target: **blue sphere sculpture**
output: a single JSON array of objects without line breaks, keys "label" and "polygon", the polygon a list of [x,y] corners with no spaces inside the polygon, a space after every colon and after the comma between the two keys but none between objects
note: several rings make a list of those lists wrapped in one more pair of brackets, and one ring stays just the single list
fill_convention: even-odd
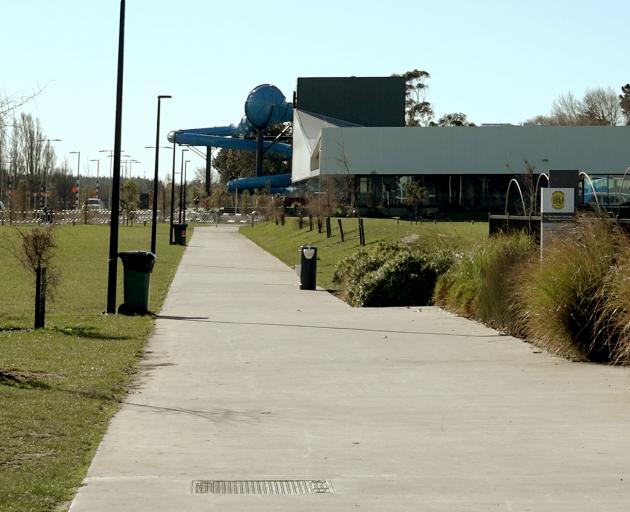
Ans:
[{"label": "blue sphere sculpture", "polygon": [[255,128],[264,129],[270,125],[289,120],[292,110],[292,106],[286,102],[285,96],[282,93],[276,86],[269,84],[263,84],[254,88],[249,94],[245,103],[245,112],[247,119]]}]

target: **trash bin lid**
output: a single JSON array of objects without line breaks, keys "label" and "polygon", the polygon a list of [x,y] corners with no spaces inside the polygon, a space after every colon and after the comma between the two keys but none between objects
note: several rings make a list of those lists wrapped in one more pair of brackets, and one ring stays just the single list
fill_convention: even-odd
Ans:
[{"label": "trash bin lid", "polygon": [[124,268],[135,271],[147,273],[151,273],[157,257],[152,252],[146,251],[127,251],[118,253],[118,256],[121,258]]}]

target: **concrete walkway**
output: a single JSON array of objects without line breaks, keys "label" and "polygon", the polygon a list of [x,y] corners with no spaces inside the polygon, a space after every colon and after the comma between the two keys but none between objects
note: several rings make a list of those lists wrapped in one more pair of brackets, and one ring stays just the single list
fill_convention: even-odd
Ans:
[{"label": "concrete walkway", "polygon": [[[299,292],[295,273],[230,228],[197,228],[180,266],[144,358],[138,384],[112,422],[70,510],[74,512],[127,511],[437,511],[628,511],[630,507],[630,369],[565,362],[522,342],[435,308],[353,309],[325,292]],[[247,481],[234,490],[263,489],[275,494],[213,494],[211,481]],[[294,492],[331,491],[300,495],[285,495],[289,486]]]}]

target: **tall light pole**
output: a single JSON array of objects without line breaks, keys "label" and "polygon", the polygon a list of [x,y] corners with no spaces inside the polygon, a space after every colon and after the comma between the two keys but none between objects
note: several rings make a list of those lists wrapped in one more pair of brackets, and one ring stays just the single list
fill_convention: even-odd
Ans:
[{"label": "tall light pole", "polygon": [[183,197],[183,223],[187,222],[186,221],[186,213],[187,193],[187,181],[186,177],[187,171],[187,164],[191,161],[187,159],[184,163],[184,176]]},{"label": "tall light pole", "polygon": [[[44,179],[44,183],[40,185],[40,208],[47,208],[47,202],[48,192],[47,187],[48,173],[48,169],[46,166],[44,170],[45,174]],[[57,139],[38,139],[37,142],[48,142],[46,143],[55,142],[61,142],[61,139],[55,138]],[[1,190],[1,184],[0,187]]]},{"label": "tall light pole", "polygon": [[[159,149],[174,149],[169,146],[159,146],[160,107],[159,99],[164,98],[171,98],[171,96],[162,95],[164,96],[158,96],[158,116],[157,125],[156,146],[145,146],[145,149],[156,149],[155,164],[155,168],[153,190],[153,199],[152,206],[153,210],[152,215],[151,250],[152,254],[156,254],[157,206],[158,196],[159,174],[158,176]],[[165,215],[165,212],[163,212],[163,219]],[[169,242],[170,240],[170,234],[169,236]]]},{"label": "tall light pole", "polygon": [[[98,151],[100,152],[98,153],[108,153],[106,158],[110,158],[110,171],[109,175],[110,181],[110,192],[108,196],[108,207],[111,207],[111,192],[112,188],[111,184],[113,167],[114,157],[113,159],[114,153],[114,151],[109,149],[103,149]],[[126,151],[121,149],[121,153],[122,152]],[[127,155],[122,155],[125,156]]]},{"label": "tall light pole", "polygon": [[119,34],[116,101],[114,147],[114,157],[110,227],[110,241],[109,250],[108,275],[107,313],[112,314],[116,312],[117,269],[119,224],[120,174],[120,165],[121,143],[123,85],[124,53],[125,9],[125,0],[121,0],[120,7]]},{"label": "tall light pole", "polygon": [[132,164],[136,163],[138,164],[142,163],[136,159],[131,159],[126,161],[129,163],[127,170],[127,177],[128,179],[132,179],[133,178],[132,171]]},{"label": "tall light pole", "polygon": [[80,200],[80,193],[79,189],[80,185],[80,151],[72,151],[74,152],[69,152],[69,154],[76,154],[78,155],[77,166],[77,171],[76,190],[76,194],[75,209],[79,210]]},{"label": "tall light pole", "polygon": [[183,191],[183,185],[184,163],[184,152],[190,151],[187,149],[181,149],[181,157],[180,180],[180,187],[179,208],[179,212],[178,221],[181,225],[182,221],[182,213]]},{"label": "tall light pole", "polygon": [[157,122],[156,131],[155,154],[155,164],[153,190],[152,213],[151,246],[151,252],[156,255],[156,236],[157,214],[157,206],[158,202],[157,200],[158,190],[159,168],[159,144],[160,122],[160,117],[161,99],[169,99],[173,97],[169,95],[157,95]]},{"label": "tall light pole", "polygon": [[125,176],[128,180],[131,176],[131,164],[136,163],[141,163],[141,162],[130,157],[130,155],[122,155],[130,158],[124,159],[126,160],[121,160],[121,163],[124,164],[123,175],[122,177],[125,178]]},{"label": "tall light pole", "polygon": [[99,176],[100,164],[100,160],[98,159],[93,159],[89,161],[92,162],[96,162],[97,164],[96,183],[96,197],[98,200],[99,196]]},{"label": "tall light pole", "polygon": [[169,242],[170,246],[174,244],[174,231],[173,227],[174,221],[174,213],[175,191],[175,176],[176,154],[176,134],[174,134],[173,139],[173,144],[172,148],[173,152],[172,165],[171,197],[170,214]]}]

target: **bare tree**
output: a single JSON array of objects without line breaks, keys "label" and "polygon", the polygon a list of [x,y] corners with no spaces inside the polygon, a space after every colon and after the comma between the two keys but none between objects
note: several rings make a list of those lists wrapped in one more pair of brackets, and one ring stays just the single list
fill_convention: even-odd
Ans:
[{"label": "bare tree", "polygon": [[6,198],[6,192],[7,180],[9,169],[8,159],[7,152],[7,132],[2,124],[0,124],[0,201],[4,201]]},{"label": "bare tree", "polygon": [[[23,168],[22,156],[20,150],[19,137],[16,137],[15,128],[10,139],[8,149],[9,171],[13,184],[14,190],[17,183],[18,176]],[[15,117],[13,123],[16,124]]]},{"label": "bare tree", "polygon": [[22,113],[15,127],[14,135],[19,138],[19,146],[22,160],[24,164],[24,171],[27,177],[31,194],[35,196],[44,183],[44,178],[54,165],[54,151],[50,143],[45,140],[45,135],[38,119],[29,114]]},{"label": "bare tree", "polygon": [[549,116],[540,115],[530,119],[525,123],[542,125],[583,126],[587,125],[614,126],[618,125],[622,119],[622,108],[619,98],[611,87],[605,88],[600,87],[586,90],[583,99],[579,99],[570,92],[559,96],[554,102]]},{"label": "bare tree", "polygon": [[418,208],[422,203],[424,199],[425,193],[425,189],[421,186],[419,182],[413,180],[405,185],[403,202],[408,205],[414,207],[414,217],[417,218],[418,214]]},{"label": "bare tree", "polygon": [[588,89],[582,101],[583,109],[582,113],[584,118],[589,120],[593,124],[615,126],[619,124],[622,118],[622,113],[618,98],[612,87],[606,88]]},{"label": "bare tree", "polygon": [[7,95],[4,91],[0,91],[0,128],[8,126],[8,119],[16,113],[18,109],[40,94],[45,90],[45,86],[41,87],[37,86],[30,94],[24,95],[19,94]]},{"label": "bare tree", "polygon": [[341,137],[339,141],[337,141],[338,151],[336,161],[342,165],[345,172],[343,181],[345,182],[345,196],[350,198],[350,209],[359,216],[356,200],[356,176],[352,174],[350,170],[351,160],[348,155],[345,147],[345,143],[343,137],[343,133],[341,133]]},{"label": "bare tree", "polygon": [[565,125],[576,125],[581,124],[582,103],[570,92],[565,94],[561,94],[553,103],[551,112],[552,124]]},{"label": "bare tree", "polygon": [[0,90],[0,191],[2,194],[1,201],[5,192],[5,188],[8,184],[9,179],[11,179],[14,190],[17,176],[18,161],[15,157],[16,150],[8,143],[8,129],[11,125],[10,120],[12,118],[15,125],[15,113],[24,105],[40,94],[44,92],[45,88],[38,85],[30,94],[17,94],[7,95],[5,91]]},{"label": "bare tree", "polygon": [[619,100],[619,104],[624,116],[626,121],[626,125],[630,125],[630,84],[626,84],[621,87],[622,94],[618,96]]}]

